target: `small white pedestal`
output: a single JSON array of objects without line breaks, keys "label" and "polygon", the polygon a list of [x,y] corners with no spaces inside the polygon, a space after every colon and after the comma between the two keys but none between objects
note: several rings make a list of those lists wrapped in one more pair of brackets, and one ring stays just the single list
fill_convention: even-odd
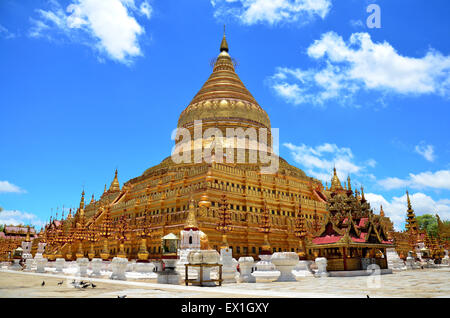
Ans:
[{"label": "small white pedestal", "polygon": [[63,272],[63,270],[65,266],[65,259],[63,258],[57,258],[55,261],[55,268],[56,268],[55,272],[59,273]]},{"label": "small white pedestal", "polygon": [[320,257],[315,259],[315,262],[318,268],[315,274],[315,277],[325,277],[329,276],[329,273],[327,271],[327,259],[324,257]]},{"label": "small white pedestal", "polygon": [[87,258],[77,258],[76,262],[78,266],[78,270],[77,275],[81,277],[83,277],[87,276],[87,268],[89,263],[89,259]]},{"label": "small white pedestal", "polygon": [[294,268],[292,272],[294,275],[297,281],[298,281],[305,277],[312,277],[313,275],[313,273],[310,267],[313,262],[309,260],[300,260],[296,266]]},{"label": "small white pedestal", "polygon": [[93,277],[99,276],[101,275],[102,263],[102,259],[100,258],[93,258],[91,262],[91,264],[92,272],[90,276]]},{"label": "small white pedestal", "polygon": [[275,264],[277,270],[281,271],[281,274],[276,282],[287,282],[296,281],[296,279],[292,272],[293,268],[298,264],[299,259],[298,255],[294,252],[277,252],[272,255],[271,260],[273,264]]},{"label": "small white pedestal", "polygon": [[128,259],[124,258],[116,257],[114,257],[111,263],[112,269],[112,273],[110,279],[117,280],[126,280],[126,276],[125,274],[128,262]]},{"label": "small white pedestal", "polygon": [[240,257],[239,260],[239,264],[240,274],[238,278],[238,282],[241,283],[254,283],[256,282],[255,277],[251,276],[251,271],[254,264],[254,260],[253,257]]},{"label": "small white pedestal", "polygon": [[280,271],[276,270],[276,266],[271,262],[271,256],[272,255],[269,254],[265,255],[259,255],[260,261],[255,264],[256,270],[251,275],[255,277],[256,283],[263,283],[276,281],[281,274]]},{"label": "small white pedestal", "polygon": [[25,262],[25,266],[24,271],[32,271],[36,265],[35,264],[35,260],[32,258],[27,258]]},{"label": "small white pedestal", "polygon": [[47,258],[37,258],[36,261],[36,273],[45,273],[45,268],[48,262]]}]

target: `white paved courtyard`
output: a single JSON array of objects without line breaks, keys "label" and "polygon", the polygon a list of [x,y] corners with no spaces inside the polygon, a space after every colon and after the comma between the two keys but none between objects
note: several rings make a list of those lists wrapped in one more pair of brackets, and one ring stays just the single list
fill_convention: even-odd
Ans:
[{"label": "white paved courtyard", "polygon": [[[450,268],[443,268],[411,270],[373,277],[333,277],[321,278],[307,277],[297,282],[236,284],[227,284],[220,287],[204,287],[158,284],[153,280],[146,279],[121,281],[111,280],[105,277],[93,279],[51,273],[41,274],[0,270],[0,297],[98,297],[105,298],[125,295],[129,298],[135,297],[162,298],[181,298],[250,297],[359,297],[404,297],[450,297]],[[76,289],[70,283],[74,279],[79,279],[96,283],[96,288]],[[62,280],[64,284],[58,285]],[[40,285],[45,281],[45,286]]]}]

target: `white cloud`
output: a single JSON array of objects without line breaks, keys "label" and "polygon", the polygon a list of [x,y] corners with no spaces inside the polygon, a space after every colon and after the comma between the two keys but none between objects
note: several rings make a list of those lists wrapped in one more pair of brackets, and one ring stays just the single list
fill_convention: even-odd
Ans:
[{"label": "white cloud", "polygon": [[7,181],[0,181],[0,193],[25,193],[26,191],[15,185]]},{"label": "white cloud", "polygon": [[211,3],[215,9],[214,17],[231,16],[236,18],[244,24],[249,25],[260,23],[266,23],[270,25],[274,25],[282,23],[306,22],[317,16],[323,19],[327,15],[331,8],[331,0],[212,0]]},{"label": "white cloud", "polygon": [[302,144],[298,146],[290,143],[284,143],[283,145],[289,149],[295,162],[299,164],[306,169],[306,173],[324,182],[330,182],[333,167],[336,167],[337,173],[341,181],[345,181],[348,175],[366,176],[366,171],[368,167],[374,167],[376,164],[376,160],[370,159],[362,163],[356,163],[352,150],[349,148],[343,147],[339,147],[335,144],[325,143],[316,147],[312,147]]},{"label": "white cloud", "polygon": [[26,225],[31,224],[29,225],[34,225],[37,227],[41,227],[46,223],[42,221],[36,216],[37,215],[31,213],[23,212],[16,210],[5,210],[1,212],[0,213],[0,224],[13,225],[19,225],[21,224]]},{"label": "white cloud", "polygon": [[[400,197],[394,197],[389,201],[385,199],[382,195],[371,193],[366,193],[365,197],[370,203],[372,208],[378,213],[381,204],[386,216],[388,216],[394,224],[394,226],[398,231],[403,229],[406,217],[407,203],[406,194]],[[450,219],[450,200],[446,200],[444,199],[435,201],[429,196],[423,193],[419,192],[418,193],[410,194],[411,203],[416,215],[417,216],[425,214],[431,214],[433,215],[437,213],[443,219]]]},{"label": "white cloud", "polygon": [[57,30],[68,36],[71,40],[83,43],[89,45],[114,60],[127,64],[131,62],[133,58],[142,55],[139,39],[145,32],[144,27],[139,24],[135,18],[134,13],[150,18],[151,14],[151,7],[146,0],[140,3],[140,8],[137,7],[134,0],[71,0],[71,2],[64,11],[57,1],[52,1],[52,8],[47,11],[41,9],[37,10],[40,19],[31,19],[33,25],[28,34],[33,37],[38,37],[47,36],[51,30]]},{"label": "white cloud", "polygon": [[446,97],[450,96],[450,56],[445,56],[433,49],[429,49],[425,56],[420,58],[401,56],[388,42],[374,43],[368,33],[353,33],[347,43],[336,32],[327,32],[307,48],[307,55],[318,62],[320,66],[316,69],[310,69],[304,70],[297,68],[278,67],[275,73],[270,79],[271,85],[277,94],[294,104],[310,104],[321,105],[328,100],[335,99],[344,104],[351,104],[356,93],[362,90],[371,90],[386,93],[415,96],[423,94],[434,94]]},{"label": "white cloud", "polygon": [[415,152],[416,152],[421,155],[428,161],[432,162],[435,160],[434,147],[431,145],[426,145],[422,143],[420,144],[415,146]]},{"label": "white cloud", "polygon": [[418,189],[430,188],[435,189],[441,189],[450,190],[450,170],[438,170],[440,171],[432,172],[428,171],[417,174],[410,173],[408,178],[403,179],[397,178],[388,178],[377,181],[381,186],[387,190],[399,188],[404,188],[408,187]]},{"label": "white cloud", "polygon": [[140,13],[144,15],[149,19],[150,19],[152,12],[152,8],[147,1],[145,1],[141,3],[141,5],[139,9]]},{"label": "white cloud", "polygon": [[5,27],[1,25],[0,26],[0,38],[11,39],[11,38],[15,38],[16,36],[15,34],[11,32]]}]

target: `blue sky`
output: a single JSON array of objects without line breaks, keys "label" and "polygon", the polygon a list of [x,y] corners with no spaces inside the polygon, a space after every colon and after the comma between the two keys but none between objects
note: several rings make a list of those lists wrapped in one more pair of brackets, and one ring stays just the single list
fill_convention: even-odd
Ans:
[{"label": "blue sky", "polygon": [[[179,115],[203,84],[212,70],[208,62],[218,54],[224,23],[231,55],[240,62],[237,71],[241,79],[270,117],[272,126],[280,129],[280,155],[312,176],[329,182],[334,164],[343,182],[349,173],[355,184],[362,185],[376,212],[381,204],[398,229],[403,228],[405,213],[405,191],[408,187],[417,214],[438,213],[445,219],[450,219],[450,144],[449,115],[450,77],[449,2],[445,0],[427,1],[295,0],[236,0],[232,1],[128,0],[1,0],[0,5],[0,204],[4,209],[0,214],[0,223],[31,223],[41,226],[57,209],[77,207],[83,186],[89,199],[93,193],[97,199],[102,193],[105,183],[109,185],[117,167],[121,184],[169,156],[173,145],[170,135],[176,126]],[[365,10],[373,2],[380,7],[382,28],[369,28],[365,23],[371,13]]]}]

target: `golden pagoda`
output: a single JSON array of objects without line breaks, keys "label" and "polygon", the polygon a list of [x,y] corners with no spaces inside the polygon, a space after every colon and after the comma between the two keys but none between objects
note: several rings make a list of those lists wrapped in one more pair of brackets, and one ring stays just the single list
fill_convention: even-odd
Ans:
[{"label": "golden pagoda", "polygon": [[[127,223],[138,218],[146,217],[152,235],[147,237],[146,244],[150,259],[161,258],[161,238],[170,233],[180,233],[189,217],[190,198],[200,203],[195,218],[198,228],[206,234],[211,248],[218,250],[226,243],[233,251],[233,257],[250,256],[257,257],[259,250],[269,242],[273,251],[299,252],[299,239],[295,233],[297,208],[301,204],[307,232],[311,230],[312,223],[321,224],[327,214],[327,197],[321,182],[309,176],[274,153],[270,120],[268,115],[244,85],[236,72],[227,40],[224,34],[211,74],[204,84],[180,115],[177,127],[189,131],[193,137],[198,129],[204,134],[210,129],[218,129],[225,136],[228,129],[267,129],[267,153],[278,161],[278,169],[270,173],[262,170],[268,164],[260,158],[254,162],[239,162],[239,145],[227,148],[231,153],[221,153],[211,150],[210,160],[193,160],[189,162],[175,162],[171,156],[164,159],[161,163],[146,170],[139,176],[127,181],[120,187],[117,169],[110,187],[96,200],[92,199],[83,209],[87,227],[96,227],[102,239],[94,242],[94,250],[101,253],[103,260],[122,254],[131,259],[137,259],[143,240],[137,235],[131,235],[132,227],[127,228],[130,233],[120,233],[121,247],[112,233],[117,233],[118,221],[123,215]],[[219,144],[227,144],[231,140],[212,137],[198,143],[195,138],[189,149],[207,148]],[[261,225],[265,219],[270,220],[270,232],[261,232]],[[175,148],[185,146],[183,138],[175,138]],[[67,229],[78,220],[78,216],[65,221]],[[250,155],[252,147],[245,145],[245,160]],[[332,180],[332,188],[342,187],[339,181]],[[226,211],[223,200],[224,195],[226,199]]]}]

